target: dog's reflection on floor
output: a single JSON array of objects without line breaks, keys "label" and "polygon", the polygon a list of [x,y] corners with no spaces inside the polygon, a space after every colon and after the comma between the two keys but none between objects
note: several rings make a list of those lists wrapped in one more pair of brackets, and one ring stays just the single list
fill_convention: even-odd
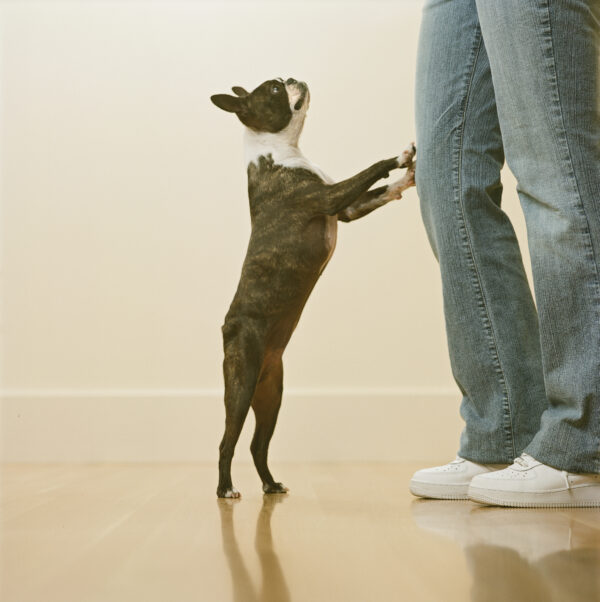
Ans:
[{"label": "dog's reflection on floor", "polygon": [[465,502],[430,500],[414,500],[410,508],[416,524],[424,530],[454,539],[463,549],[473,580],[471,595],[472,602],[532,602],[536,601],[589,602],[600,600],[600,514],[597,509],[522,509],[479,506]]},{"label": "dog's reflection on floor", "polygon": [[291,598],[279,560],[273,546],[273,541],[271,529],[271,517],[276,505],[285,500],[286,495],[265,495],[256,523],[255,549],[259,559],[262,575],[261,589],[257,591],[246,565],[235,535],[233,520],[234,508],[241,500],[229,499],[217,499],[220,513],[223,548],[231,573],[233,588],[233,602],[290,602]]}]

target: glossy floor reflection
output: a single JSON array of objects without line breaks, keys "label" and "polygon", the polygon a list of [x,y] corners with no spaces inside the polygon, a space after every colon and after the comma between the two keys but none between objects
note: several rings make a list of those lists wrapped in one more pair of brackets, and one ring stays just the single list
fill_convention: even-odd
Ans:
[{"label": "glossy floor reflection", "polygon": [[10,602],[162,601],[167,600],[213,602],[365,602],[387,600],[434,601],[586,601],[600,600],[600,511],[596,509],[552,510],[499,509],[470,503],[413,499],[406,485],[417,464],[323,464],[274,466],[276,473],[291,489],[290,495],[263,496],[252,465],[235,465],[234,478],[244,497],[237,501],[215,499],[215,467],[195,464],[13,465],[3,467],[0,539],[0,600]]},{"label": "glossy floor reflection", "polygon": [[449,538],[458,543],[464,552],[472,582],[471,599],[475,601],[507,601],[516,602],[547,601],[567,601],[588,602],[600,600],[600,511],[596,509],[513,509],[434,500],[417,500],[410,505],[415,523],[424,530]]}]

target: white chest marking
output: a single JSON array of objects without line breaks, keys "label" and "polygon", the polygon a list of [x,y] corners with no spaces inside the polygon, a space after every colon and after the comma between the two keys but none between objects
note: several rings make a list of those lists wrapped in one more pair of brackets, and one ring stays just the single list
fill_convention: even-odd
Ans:
[{"label": "white chest marking", "polygon": [[275,164],[291,168],[301,168],[309,170],[316,174],[327,184],[334,184],[333,180],[323,172],[320,168],[305,157],[293,140],[293,132],[287,131],[289,127],[279,133],[259,132],[246,128],[244,139],[244,149],[246,166],[253,162],[257,164],[259,156],[271,155]]}]

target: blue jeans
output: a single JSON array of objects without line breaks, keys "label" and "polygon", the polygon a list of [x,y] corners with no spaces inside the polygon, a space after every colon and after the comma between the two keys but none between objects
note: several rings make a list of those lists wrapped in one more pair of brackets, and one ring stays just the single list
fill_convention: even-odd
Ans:
[{"label": "blue jeans", "polygon": [[[419,44],[416,89],[417,159],[416,183],[426,230],[441,271],[447,337],[453,374],[462,394],[461,413],[466,425],[461,437],[459,456],[481,463],[509,463],[524,451],[545,464],[575,472],[600,472],[600,181],[599,34],[600,4],[597,0],[430,0],[425,3]],[[535,305],[526,277],[518,244],[510,219],[502,210],[500,173],[505,157],[518,182],[518,193],[526,221],[535,292]]]}]

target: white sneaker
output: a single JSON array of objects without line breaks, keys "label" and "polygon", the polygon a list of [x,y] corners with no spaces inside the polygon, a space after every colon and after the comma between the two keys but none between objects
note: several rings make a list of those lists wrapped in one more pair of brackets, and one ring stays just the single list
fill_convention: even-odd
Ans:
[{"label": "white sneaker", "polygon": [[511,466],[503,470],[488,474],[481,474],[473,478],[469,487],[468,494],[471,500],[485,504],[519,507],[600,507],[600,474],[579,474],[557,469],[546,465],[523,453]]},{"label": "white sneaker", "polygon": [[455,500],[468,499],[468,490],[470,482],[475,476],[492,471],[496,471],[507,466],[506,464],[480,464],[458,457],[447,465],[418,470],[412,477],[409,489],[413,495],[421,497]]}]

